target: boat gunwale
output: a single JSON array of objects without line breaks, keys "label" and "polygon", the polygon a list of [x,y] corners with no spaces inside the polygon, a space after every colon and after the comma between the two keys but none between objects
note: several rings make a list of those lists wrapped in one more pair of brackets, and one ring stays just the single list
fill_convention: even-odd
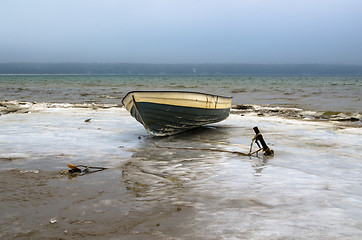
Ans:
[{"label": "boat gunwale", "polygon": [[184,93],[199,94],[212,96],[226,98],[231,99],[234,97],[230,96],[225,96],[214,94],[200,92],[190,91],[182,91],[170,90],[172,91],[164,90],[159,90],[161,91],[155,90],[142,90],[140,91],[131,91],[126,94],[123,98],[122,100],[122,104],[125,106],[124,100],[128,97],[127,96],[133,93]]}]

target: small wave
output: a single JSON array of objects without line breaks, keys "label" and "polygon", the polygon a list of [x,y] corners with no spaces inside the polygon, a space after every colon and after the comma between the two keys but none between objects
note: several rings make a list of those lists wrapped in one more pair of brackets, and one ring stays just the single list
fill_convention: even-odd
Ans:
[{"label": "small wave", "polygon": [[163,87],[168,88],[169,87],[177,89],[184,89],[193,88],[197,88],[197,86],[185,85],[174,85],[172,86],[166,85]]},{"label": "small wave", "polygon": [[7,100],[3,101],[0,101],[0,115],[2,114],[19,113],[25,113],[36,112],[44,110],[50,108],[81,108],[102,109],[106,109],[110,108],[123,107],[122,105],[116,104],[110,104],[88,103],[48,103],[44,102],[40,103],[34,102],[26,102],[14,100]]},{"label": "small wave", "polygon": [[239,88],[241,89],[234,89],[230,92],[233,93],[242,93],[248,91],[244,88]]},{"label": "small wave", "polygon": [[117,96],[105,95],[102,95],[98,96],[99,98],[110,99],[123,99],[123,96]]}]

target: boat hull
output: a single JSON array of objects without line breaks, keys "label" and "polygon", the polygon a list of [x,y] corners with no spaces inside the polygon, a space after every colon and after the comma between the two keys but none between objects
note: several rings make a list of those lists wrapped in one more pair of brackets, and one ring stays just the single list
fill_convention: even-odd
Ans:
[{"label": "boat hull", "polygon": [[224,120],[229,116],[231,104],[231,98],[201,93],[189,92],[182,92],[164,91],[160,92],[148,91],[143,92],[129,92],[122,101],[125,107],[135,119],[145,126],[145,127],[153,136],[163,136],[172,135],[211,123],[215,123]]}]

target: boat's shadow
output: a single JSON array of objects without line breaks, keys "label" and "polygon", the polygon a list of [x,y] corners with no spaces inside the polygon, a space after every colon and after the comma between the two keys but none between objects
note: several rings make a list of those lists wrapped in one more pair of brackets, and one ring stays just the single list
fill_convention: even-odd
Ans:
[{"label": "boat's shadow", "polygon": [[175,135],[163,137],[153,137],[152,139],[156,142],[162,143],[167,142],[182,142],[186,141],[185,143],[195,143],[203,145],[203,144],[212,142],[215,144],[229,142],[230,133],[231,133],[229,128],[222,126],[218,126],[208,125],[206,126],[201,126]]}]

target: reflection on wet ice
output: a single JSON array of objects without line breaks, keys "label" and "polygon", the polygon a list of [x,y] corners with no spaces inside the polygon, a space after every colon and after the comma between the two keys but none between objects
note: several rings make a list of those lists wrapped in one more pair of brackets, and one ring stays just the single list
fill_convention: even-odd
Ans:
[{"label": "reflection on wet ice", "polygon": [[[217,152],[155,148],[148,138],[144,138],[134,153],[126,162],[123,167],[123,176],[124,180],[127,184],[129,190],[133,191],[136,196],[145,200],[152,200],[156,199],[164,201],[183,202],[184,197],[190,194],[190,189],[199,188],[203,185],[212,184],[216,177],[223,175],[224,168],[228,168],[228,161],[232,158],[233,160],[245,162],[249,169],[254,169],[254,175],[260,175],[267,163],[267,159],[258,158],[242,157],[235,155]],[[230,137],[234,129],[225,127],[214,127],[212,128],[200,128],[190,132],[164,138],[156,138],[152,139],[160,146],[175,147],[190,147],[203,149],[212,148],[225,148],[225,143],[230,143]],[[227,157],[224,155],[232,155]]]}]

